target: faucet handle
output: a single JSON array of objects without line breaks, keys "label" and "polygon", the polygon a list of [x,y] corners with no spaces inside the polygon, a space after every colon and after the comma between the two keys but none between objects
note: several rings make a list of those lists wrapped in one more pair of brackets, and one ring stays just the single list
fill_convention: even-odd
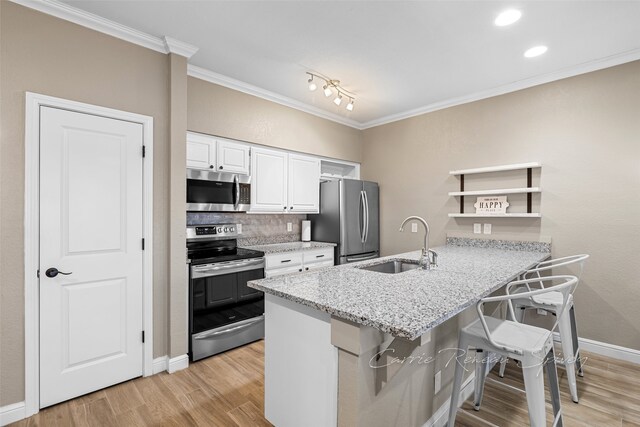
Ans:
[{"label": "faucet handle", "polygon": [[437,252],[434,251],[430,249],[428,251],[428,256],[430,265],[436,267],[437,267],[438,263],[437,265],[438,256]]}]

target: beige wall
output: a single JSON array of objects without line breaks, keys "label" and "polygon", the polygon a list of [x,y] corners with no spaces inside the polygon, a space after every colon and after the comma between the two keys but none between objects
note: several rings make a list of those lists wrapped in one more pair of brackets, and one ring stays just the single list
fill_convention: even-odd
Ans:
[{"label": "beige wall", "polygon": [[[458,200],[446,194],[459,189],[459,179],[448,175],[448,170],[505,164],[538,161],[544,165],[538,178],[544,192],[535,204],[542,212],[542,219],[496,219],[481,221],[493,224],[493,236],[516,235],[532,238],[551,235],[554,256],[586,252],[592,255],[576,295],[577,312],[580,336],[640,350],[640,289],[637,276],[636,259],[640,250],[640,61],[623,65],[452,108],[426,114],[364,131],[364,143],[362,173],[364,178],[381,182],[381,241],[383,254],[398,253],[421,246],[421,234],[397,233],[402,218],[412,214],[424,216],[432,227],[431,245],[444,244],[446,232],[471,232],[474,219],[449,219],[447,213],[458,211]],[[482,177],[467,176],[465,189],[525,187],[524,173]],[[509,196],[519,206],[524,199]]]},{"label": "beige wall", "polygon": [[235,139],[323,156],[359,162],[362,155],[362,132],[358,130],[253,96],[236,91],[189,76],[188,83],[188,130]]}]

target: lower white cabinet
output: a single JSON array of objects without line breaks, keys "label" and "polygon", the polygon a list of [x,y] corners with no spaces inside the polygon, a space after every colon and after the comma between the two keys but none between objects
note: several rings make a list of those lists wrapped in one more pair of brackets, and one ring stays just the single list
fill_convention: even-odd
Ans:
[{"label": "lower white cabinet", "polygon": [[334,249],[332,247],[318,249],[274,254],[267,254],[265,257],[265,278],[274,277],[288,274],[292,274],[309,271],[334,265]]}]

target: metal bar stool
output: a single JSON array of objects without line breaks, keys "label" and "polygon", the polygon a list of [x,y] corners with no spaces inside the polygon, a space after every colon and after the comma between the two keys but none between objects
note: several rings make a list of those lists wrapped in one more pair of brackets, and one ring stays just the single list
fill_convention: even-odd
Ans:
[{"label": "metal bar stool", "polygon": [[[529,309],[537,309],[549,312],[556,316],[558,324],[558,331],[560,336],[564,362],[571,395],[574,402],[578,404],[578,399],[576,375],[576,369],[579,376],[584,376],[580,359],[580,355],[573,297],[569,299],[565,316],[558,316],[559,312],[563,306],[562,296],[552,291],[544,295],[531,298],[525,298],[513,300],[515,318],[520,322],[524,322],[525,311]],[[578,281],[582,274],[585,262],[590,256],[586,254],[582,254],[559,258],[542,262],[532,269],[523,274],[523,278],[538,278],[539,289],[544,289],[540,273],[576,264],[579,266]],[[512,293],[530,291],[532,287],[528,284],[513,290]],[[503,378],[507,360],[502,359],[499,374]]]},{"label": "metal bar stool", "polygon": [[[466,353],[469,347],[475,349],[476,354],[474,408],[479,411],[482,398],[486,371],[490,352],[506,357],[515,358],[521,361],[531,427],[546,426],[544,383],[542,372],[544,366],[548,376],[554,414],[554,426],[562,426],[562,417],[558,381],[552,335],[553,331],[521,323],[516,320],[505,320],[484,315],[483,309],[484,303],[506,301],[512,318],[515,319],[512,301],[516,299],[543,297],[551,292],[557,292],[561,295],[565,309],[578,281],[577,277],[565,275],[514,281],[507,285],[507,295],[483,298],[477,304],[478,319],[460,331],[458,348]],[[465,366],[457,359],[450,406],[448,426],[454,427]],[[523,292],[514,295],[510,294],[512,288],[541,281],[549,284],[559,283],[551,288],[546,288]]]}]

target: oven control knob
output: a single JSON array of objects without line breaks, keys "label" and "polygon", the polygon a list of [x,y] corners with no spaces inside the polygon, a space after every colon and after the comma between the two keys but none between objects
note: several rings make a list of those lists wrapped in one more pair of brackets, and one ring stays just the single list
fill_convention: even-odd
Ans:
[{"label": "oven control knob", "polygon": [[230,227],[229,230],[230,232],[234,232],[234,227]]},{"label": "oven control knob", "polygon": [[229,231],[227,227],[224,227],[224,231],[225,233]]},{"label": "oven control knob", "polygon": [[218,233],[222,233],[222,227],[218,227],[217,230]]}]

